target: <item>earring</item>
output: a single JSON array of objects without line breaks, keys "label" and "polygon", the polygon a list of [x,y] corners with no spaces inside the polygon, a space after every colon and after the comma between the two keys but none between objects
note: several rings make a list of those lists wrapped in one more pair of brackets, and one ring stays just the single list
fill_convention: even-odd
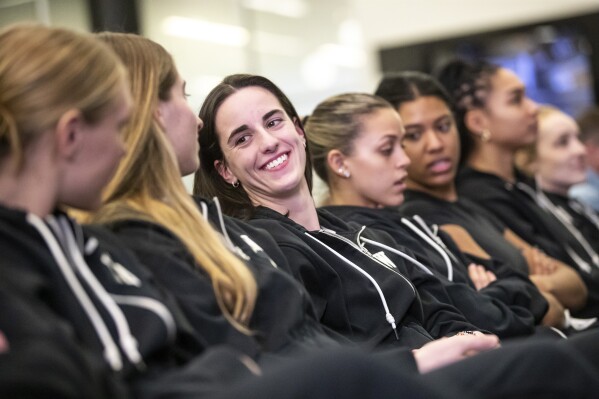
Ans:
[{"label": "earring", "polygon": [[340,167],[338,170],[338,173],[344,177],[347,178],[349,178],[351,175],[349,171],[344,169],[345,168]]},{"label": "earring", "polygon": [[485,129],[481,132],[480,137],[480,138],[482,142],[486,142],[490,141],[491,137],[491,133],[489,129]]},{"label": "earring", "polygon": [[232,185],[234,188],[238,188],[240,184],[238,180],[236,180],[236,181],[232,183]]},{"label": "earring", "polygon": [[305,148],[307,147],[307,143],[305,139],[301,142],[303,142],[304,149]]}]

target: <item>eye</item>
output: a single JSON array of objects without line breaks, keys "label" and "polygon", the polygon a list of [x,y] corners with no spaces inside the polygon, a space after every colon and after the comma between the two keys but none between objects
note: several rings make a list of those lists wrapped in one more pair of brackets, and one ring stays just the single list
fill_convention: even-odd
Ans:
[{"label": "eye", "polygon": [[234,145],[235,147],[245,144],[249,139],[249,134],[243,134],[245,135],[241,135],[235,140]]},{"label": "eye", "polygon": [[446,133],[450,131],[453,125],[453,122],[450,120],[444,120],[437,124],[437,130],[441,132]]},{"label": "eye", "polygon": [[384,146],[379,150],[381,154],[385,156],[389,156],[391,155],[393,151],[393,147],[391,146]]},{"label": "eye", "polygon": [[266,127],[271,128],[278,126],[282,121],[282,118],[276,118],[270,120],[266,123]]},{"label": "eye", "polygon": [[524,93],[515,93],[511,98],[510,103],[513,104],[518,105],[522,103],[524,97]]},{"label": "eye", "polygon": [[406,130],[405,134],[402,141],[403,142],[409,141],[414,142],[418,141],[421,137],[423,133],[419,130]]},{"label": "eye", "polygon": [[569,137],[566,135],[564,135],[559,137],[555,144],[557,148],[558,147],[567,147],[569,143]]}]

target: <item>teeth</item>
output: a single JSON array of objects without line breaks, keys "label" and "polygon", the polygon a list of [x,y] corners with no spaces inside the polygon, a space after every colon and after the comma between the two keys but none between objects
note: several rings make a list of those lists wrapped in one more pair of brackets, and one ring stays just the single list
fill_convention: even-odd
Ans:
[{"label": "teeth", "polygon": [[273,168],[279,165],[283,162],[287,160],[287,154],[284,154],[282,155],[276,159],[268,163],[265,168],[268,170]]}]

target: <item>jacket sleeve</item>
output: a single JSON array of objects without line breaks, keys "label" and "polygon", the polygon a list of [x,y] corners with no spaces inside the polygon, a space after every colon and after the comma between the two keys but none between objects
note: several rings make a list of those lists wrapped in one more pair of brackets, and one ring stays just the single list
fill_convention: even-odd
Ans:
[{"label": "jacket sleeve", "polygon": [[17,293],[0,286],[0,331],[7,342],[8,348],[0,354],[0,398],[60,398],[65,399],[86,398],[97,399],[110,397],[124,399],[128,397],[123,383],[107,367],[102,358],[79,344],[70,326],[51,311],[46,305],[36,298]]},{"label": "jacket sleeve", "polygon": [[537,246],[551,256],[567,261],[569,259],[562,246],[555,242],[544,234],[539,234],[538,227],[534,226],[529,215],[522,209],[518,207],[508,193],[503,188],[491,186],[487,183],[485,191],[480,189],[477,179],[462,181],[458,188],[460,194],[479,204],[517,234],[519,236],[530,244]]}]

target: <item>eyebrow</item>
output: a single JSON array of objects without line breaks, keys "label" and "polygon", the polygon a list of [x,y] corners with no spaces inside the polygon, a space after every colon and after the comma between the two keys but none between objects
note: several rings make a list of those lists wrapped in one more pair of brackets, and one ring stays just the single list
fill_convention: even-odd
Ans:
[{"label": "eyebrow", "polygon": [[[244,124],[236,128],[231,132],[227,141],[227,144],[230,144],[234,137],[246,130],[248,129],[248,126]],[[273,115],[277,113],[282,111],[278,109],[275,109],[270,111],[263,115],[262,120],[264,122],[267,120]]]}]

